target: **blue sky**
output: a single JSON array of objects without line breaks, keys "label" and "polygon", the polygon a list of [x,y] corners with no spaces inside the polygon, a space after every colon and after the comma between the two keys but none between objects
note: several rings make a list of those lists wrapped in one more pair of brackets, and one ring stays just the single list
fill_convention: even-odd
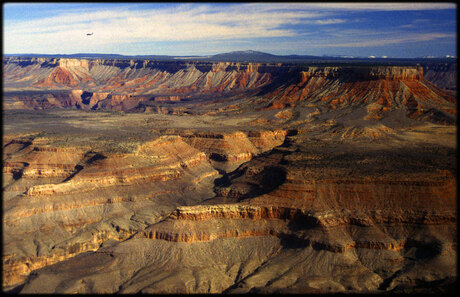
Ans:
[{"label": "blue sky", "polygon": [[[283,55],[293,54],[306,55],[331,55],[409,57],[456,55],[456,4],[447,2],[417,3],[408,2],[386,3],[339,2],[333,3],[309,2],[277,3],[39,3],[3,3],[3,50],[4,54],[24,53],[61,54],[84,53],[106,53],[132,55],[208,55],[239,50],[254,50]],[[92,32],[92,36],[85,35]]]}]

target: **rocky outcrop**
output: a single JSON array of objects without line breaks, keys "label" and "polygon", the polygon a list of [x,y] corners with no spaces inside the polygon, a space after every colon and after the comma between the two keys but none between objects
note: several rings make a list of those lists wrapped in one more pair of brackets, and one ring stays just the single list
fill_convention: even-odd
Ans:
[{"label": "rocky outcrop", "polygon": [[181,97],[179,96],[155,96],[153,100],[156,101],[160,102],[165,101],[181,101]]},{"label": "rocky outcrop", "polygon": [[[72,89],[71,93],[24,95],[12,98],[14,102],[6,104],[6,108],[23,108],[46,109],[56,107],[67,107],[91,110],[101,109],[127,111],[167,113],[177,114],[194,112],[195,107],[169,106],[161,106],[161,104],[181,103],[183,97],[196,97],[216,94],[226,96],[254,91],[265,99],[257,103],[258,108],[281,109],[298,105],[317,105],[331,110],[362,106],[367,107],[367,120],[379,120],[387,116],[394,110],[405,109],[407,116],[415,119],[426,118],[438,123],[454,123],[452,115],[456,113],[454,96],[424,79],[422,67],[408,66],[325,66],[321,67],[287,64],[187,62],[183,61],[171,62],[162,62],[139,60],[32,59],[7,57],[3,60],[4,64],[6,86],[24,86],[42,89],[59,88]],[[220,112],[239,111],[243,106],[227,107],[219,108]],[[24,71],[29,71],[28,79],[23,78]],[[433,69],[425,67],[431,74]]]},{"label": "rocky outcrop", "polygon": [[[38,89],[68,89],[70,93],[53,93],[15,96],[12,103],[7,103],[6,108],[22,108],[45,109],[56,107],[99,110],[100,109],[126,111],[168,113],[176,114],[196,112],[194,106],[187,107],[187,100],[180,99],[212,95],[227,96],[252,92],[265,98],[257,102],[258,109],[281,109],[297,105],[308,106],[312,104],[332,110],[363,106],[367,108],[367,120],[379,120],[387,116],[394,110],[405,109],[408,117],[415,118],[429,118],[432,122],[453,123],[452,115],[456,113],[455,98],[452,94],[435,86],[423,77],[423,67],[407,66],[305,66],[293,64],[185,62],[162,62],[138,60],[33,59],[8,57],[3,59],[5,74],[5,86],[13,88],[19,86]],[[244,107],[236,105],[234,109],[227,106],[217,109],[221,112],[237,111]],[[161,106],[169,103],[180,103],[182,106]],[[425,67],[429,74],[437,69],[439,68]],[[440,81],[432,75],[428,74],[432,82]],[[24,71],[28,71],[27,79],[23,75]]]},{"label": "rocky outcrop", "polygon": [[[29,293],[368,293],[447,290],[456,276],[457,217],[456,208],[456,97],[427,81],[419,67],[371,67],[365,66],[315,67],[297,64],[162,62],[137,60],[41,59],[5,57],[3,61],[5,85],[3,155],[3,287],[5,291]],[[81,110],[47,110],[53,108],[69,108]],[[131,111],[129,113],[91,110]],[[41,109],[36,111],[17,108]]]},{"label": "rocky outcrop", "polygon": [[248,63],[244,64],[238,63],[210,63],[204,62],[194,63],[178,61],[174,62],[160,62],[144,60],[110,60],[96,59],[92,60],[78,59],[17,58],[8,57],[3,60],[4,68],[8,72],[7,79],[8,83],[13,84],[17,82],[17,76],[25,66],[34,69],[37,76],[33,79],[35,87],[74,87],[78,85],[89,87],[93,91],[111,90],[120,93],[165,93],[170,92],[178,94],[190,92],[218,92],[254,88],[270,82],[272,75],[296,69],[298,66],[288,65]]},{"label": "rocky outcrop", "polygon": [[28,141],[22,142],[13,140],[6,146],[8,147],[13,145],[16,143],[26,144],[26,146],[22,147],[19,154],[14,154],[4,162],[3,171],[5,173],[12,173],[15,179],[18,179],[22,177],[34,179],[52,177],[58,177],[64,179],[78,171],[78,163],[85,157],[85,151],[81,148],[64,148],[40,146],[34,146],[32,142]]},{"label": "rocky outcrop", "polygon": [[90,235],[85,237],[86,241],[82,242],[70,242],[60,247],[54,247],[50,253],[45,255],[36,255],[17,258],[11,255],[4,256],[3,265],[3,279],[4,277],[3,286],[4,288],[24,281],[30,272],[68,259],[82,253],[98,250],[103,243],[111,239],[119,241],[125,240],[135,232],[120,234],[114,234],[108,231]]},{"label": "rocky outcrop", "polygon": [[[35,140],[29,142],[10,140],[6,147],[18,144],[27,146],[11,154],[3,169],[4,173],[14,175],[8,188],[8,200],[4,203],[6,211],[3,217],[5,238],[8,242],[5,252],[4,267],[7,271],[4,278],[4,286],[14,285],[24,280],[31,271],[72,257],[87,251],[97,250],[102,243],[112,238],[124,240],[145,226],[128,219],[127,227],[102,228],[98,226],[103,222],[117,226],[114,222],[121,219],[126,221],[124,208],[139,210],[148,205],[157,205],[157,211],[149,214],[147,220],[156,220],[173,209],[181,199],[200,200],[211,196],[211,183],[218,174],[209,164],[204,153],[189,146],[178,136],[163,136],[136,146],[132,153],[96,153],[73,147],[62,148],[32,145],[41,141]],[[91,231],[92,239],[85,239],[76,245],[71,242],[82,239],[78,232],[84,228]],[[52,245],[65,240],[58,250],[54,249]],[[42,233],[48,234],[45,242],[40,237]],[[170,196],[168,203],[160,202]],[[35,236],[27,237],[31,232],[35,232]],[[25,209],[22,205],[29,205]]]},{"label": "rocky outcrop", "polygon": [[286,130],[277,130],[273,131],[255,131],[245,132],[221,133],[217,132],[199,133],[190,132],[182,135],[185,141],[192,146],[206,153],[215,167],[221,170],[229,172],[235,169],[244,162],[248,161],[258,154],[268,151],[277,146],[281,145],[284,141],[287,134]]},{"label": "rocky outcrop", "polygon": [[[238,203],[210,204],[178,207],[164,219],[148,226],[120,244],[83,255],[77,260],[60,263],[56,266],[39,270],[25,285],[24,292],[45,291],[44,285],[58,279],[51,287],[61,292],[88,292],[95,289],[84,284],[91,282],[102,286],[100,275],[110,274],[113,284],[97,288],[106,292],[163,292],[188,293],[197,291],[247,293],[263,287],[270,292],[284,289],[288,282],[291,291],[304,292],[316,288],[317,292],[341,292],[345,291],[381,293],[412,285],[412,280],[422,281],[427,276],[414,275],[414,271],[423,271],[433,276],[430,280],[449,278],[455,271],[454,257],[456,245],[455,181],[449,170],[435,173],[417,174],[411,171],[412,161],[407,162],[409,177],[405,182],[390,174],[380,178],[366,171],[366,165],[359,171],[368,178],[354,174],[355,179],[343,179],[343,163],[337,163],[332,167],[328,149],[313,153],[297,150],[283,156],[278,152],[257,157],[242,167],[229,179],[232,185],[241,187],[245,178],[251,176],[248,182],[257,183],[264,164],[284,166],[287,174],[285,182],[269,193],[246,199]],[[385,170],[385,164],[375,162],[384,154],[377,152],[364,156],[374,171]],[[303,181],[291,179],[305,171],[306,162],[318,171],[307,171]],[[78,274],[75,270],[86,269],[98,267],[98,273]],[[341,162],[351,164],[350,156],[341,155]],[[182,281],[191,282],[196,287],[184,285]],[[66,279],[71,286],[61,286]],[[326,281],[333,276],[335,282]],[[356,188],[357,184],[368,188]]]},{"label": "rocky outcrop", "polygon": [[423,77],[423,68],[419,67],[384,66],[359,66],[351,67],[347,66],[337,67],[309,67],[304,71],[300,71],[301,78],[301,82],[306,82],[311,77],[334,78],[339,78],[346,79],[351,81],[356,80],[374,80],[378,79],[393,80],[421,80]]},{"label": "rocky outcrop", "polygon": [[314,105],[324,107],[330,110],[349,108],[351,106],[366,106],[368,110],[367,120],[379,120],[393,110],[406,109],[408,116],[416,118],[434,108],[446,114],[445,118],[450,118],[454,112],[449,110],[455,105],[455,100],[452,95],[435,87],[423,78],[423,69],[419,67],[403,67],[394,66],[390,67],[332,67],[316,68],[312,67],[307,71],[302,71],[298,80],[294,83],[283,85],[264,95],[269,102],[268,109],[279,109],[287,107],[292,107],[298,104],[305,105]]},{"label": "rocky outcrop", "polygon": [[258,206],[247,204],[221,204],[213,205],[186,207],[179,207],[165,220],[137,234],[135,238],[142,238],[157,239],[175,242],[185,242],[190,243],[211,241],[221,238],[238,238],[252,236],[274,236],[290,240],[301,242],[305,245],[336,253],[342,253],[353,248],[377,250],[391,250],[398,251],[408,246],[417,246],[413,241],[406,239],[395,240],[390,237],[377,239],[377,238],[365,240],[361,238],[354,241],[349,239],[343,240],[337,237],[328,239],[321,238],[307,238],[304,234],[291,230],[301,228],[305,230],[314,229],[325,231],[329,229],[355,227],[377,228],[381,225],[389,226],[409,224],[428,225],[455,225],[456,217],[454,213],[437,214],[417,213],[418,212],[397,214],[393,211],[380,211],[354,212],[344,213],[340,211],[334,212],[312,212],[294,208],[271,206]]}]

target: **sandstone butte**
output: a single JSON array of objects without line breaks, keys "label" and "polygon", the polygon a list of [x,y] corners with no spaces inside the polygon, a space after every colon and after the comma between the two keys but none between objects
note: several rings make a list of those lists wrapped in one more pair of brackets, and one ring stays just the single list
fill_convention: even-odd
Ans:
[{"label": "sandstone butte", "polygon": [[442,65],[400,66],[323,66],[275,63],[218,63],[204,62],[4,57],[3,216],[3,290],[7,292],[34,293],[438,293],[454,292],[457,280],[456,123],[455,67]]}]

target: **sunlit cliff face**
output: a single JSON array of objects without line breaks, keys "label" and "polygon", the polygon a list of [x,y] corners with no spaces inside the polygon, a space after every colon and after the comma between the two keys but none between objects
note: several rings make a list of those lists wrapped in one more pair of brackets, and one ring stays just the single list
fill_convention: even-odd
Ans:
[{"label": "sunlit cliff face", "polygon": [[[268,63],[189,62],[181,61],[161,62],[142,60],[131,60],[23,58],[4,58],[4,82],[7,89],[25,88],[31,90],[68,90],[69,92],[24,95],[14,97],[14,104],[6,103],[6,108],[23,108],[44,109],[58,107],[66,107],[90,110],[112,110],[174,113],[193,112],[199,98],[205,96],[210,99],[231,97],[240,94],[247,97],[256,96],[263,98],[251,102],[252,108],[281,109],[298,105],[318,106],[328,109],[341,109],[353,106],[366,106],[368,114],[366,118],[378,120],[385,117],[391,112],[398,109],[405,109],[408,116],[414,118],[423,116],[441,118],[436,120],[452,122],[452,115],[456,113],[454,95],[435,86],[424,78],[422,67],[410,66],[330,66],[320,67],[295,64]],[[242,109],[237,105],[223,106],[222,111]],[[179,102],[175,105],[161,105],[160,102]],[[425,115],[436,110],[437,115]],[[192,101],[187,107],[186,101]],[[432,67],[426,71],[432,72]]]},{"label": "sunlit cliff face", "polygon": [[456,99],[453,93],[427,80],[421,67],[383,66],[312,66],[296,64],[179,62],[95,59],[4,58],[3,215],[4,242],[3,283],[4,290],[25,293],[234,293],[429,292],[452,289],[456,279]]}]

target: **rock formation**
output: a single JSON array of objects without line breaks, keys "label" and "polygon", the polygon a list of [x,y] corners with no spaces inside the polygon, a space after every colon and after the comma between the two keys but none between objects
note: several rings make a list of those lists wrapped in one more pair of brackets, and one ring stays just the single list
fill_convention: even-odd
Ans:
[{"label": "rock formation", "polygon": [[[132,212],[149,206],[156,208],[148,219],[169,210],[182,201],[195,201],[213,196],[208,189],[217,173],[206,160],[205,154],[194,149],[185,143],[179,136],[169,137],[164,136],[143,144],[130,154],[110,154],[104,155],[79,148],[51,149],[34,146],[36,139],[6,161],[3,171],[10,183],[4,186],[4,208],[9,210],[4,214],[4,231],[5,247],[8,252],[5,256],[4,269],[4,285],[10,285],[22,280],[33,270],[65,259],[82,252],[97,249],[101,243],[110,238],[125,239],[146,221],[126,223],[126,230],[115,225],[114,220],[126,221]],[[87,226],[92,226],[85,232],[88,239],[75,243],[70,239]],[[21,141],[13,140],[5,145],[5,151],[13,150],[12,146]],[[115,235],[111,233],[113,228],[117,229]],[[167,199],[168,203],[158,202]],[[52,214],[53,220],[47,219]]]},{"label": "rock formation", "polygon": [[246,133],[242,132],[226,133],[188,133],[183,136],[185,141],[201,151],[206,152],[210,160],[214,167],[228,172],[234,170],[241,164],[251,159],[255,156],[263,152],[271,150],[274,147],[281,145],[284,141],[287,131],[283,130],[275,131],[251,131]]},{"label": "rock formation", "polygon": [[[26,108],[41,109],[70,107],[79,109],[154,112],[179,114],[184,113],[196,113],[196,106],[213,104],[216,100],[202,99],[215,94],[219,96],[229,96],[253,91],[252,95],[263,96],[263,100],[247,102],[236,100],[237,104],[227,105],[218,111],[226,113],[256,106],[260,108],[279,109],[300,105],[309,106],[313,105],[331,109],[341,109],[353,106],[366,107],[368,119],[381,119],[396,109],[405,108],[407,116],[415,118],[424,117],[434,121],[453,122],[452,114],[456,113],[454,95],[442,89],[446,87],[443,83],[440,88],[424,79],[422,67],[384,66],[304,66],[293,64],[185,62],[161,62],[137,60],[87,60],[83,59],[17,58],[10,57],[4,59],[4,82],[7,89],[24,88],[32,90],[55,89],[55,92],[40,92],[12,96],[12,103],[4,104],[6,108]],[[426,70],[434,81],[438,81],[443,69],[426,66]],[[180,103],[182,97],[189,97],[184,103]]]},{"label": "rock formation", "polygon": [[311,66],[298,64],[230,63],[4,57],[3,217],[3,289],[8,292],[35,293],[437,293],[453,292],[456,281],[456,207],[456,100],[451,85],[434,85],[449,69],[431,67],[373,66]]},{"label": "rock formation", "polygon": [[442,89],[456,91],[457,87],[457,70],[456,63],[449,63],[439,64],[434,63],[430,64],[424,65],[424,75],[425,79],[426,79]]}]

